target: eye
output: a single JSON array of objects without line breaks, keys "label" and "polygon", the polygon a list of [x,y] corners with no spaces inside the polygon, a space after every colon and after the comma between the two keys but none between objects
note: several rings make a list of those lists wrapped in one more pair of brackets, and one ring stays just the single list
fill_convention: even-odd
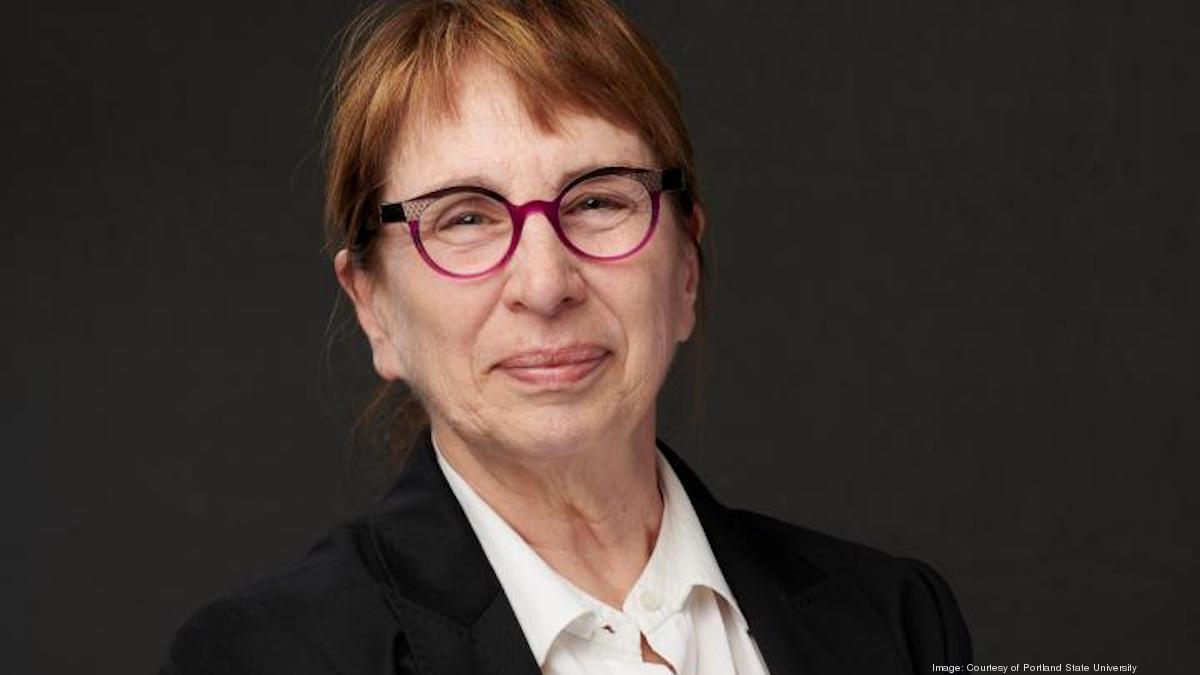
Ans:
[{"label": "eye", "polygon": [[475,213],[461,213],[453,216],[441,225],[444,227],[467,226],[483,224],[485,218],[481,214]]},{"label": "eye", "polygon": [[465,199],[448,200],[444,203],[440,202],[431,207],[426,215],[430,223],[437,231],[454,230],[469,230],[500,225],[508,222],[509,218],[503,206],[486,199],[473,196]]},{"label": "eye", "polygon": [[619,205],[612,200],[604,197],[594,196],[589,196],[582,200],[579,206],[584,210],[594,210],[610,208],[617,208]]},{"label": "eye", "polygon": [[575,198],[565,210],[569,213],[581,215],[595,215],[607,212],[620,211],[629,208],[627,200],[614,196],[595,193]]}]

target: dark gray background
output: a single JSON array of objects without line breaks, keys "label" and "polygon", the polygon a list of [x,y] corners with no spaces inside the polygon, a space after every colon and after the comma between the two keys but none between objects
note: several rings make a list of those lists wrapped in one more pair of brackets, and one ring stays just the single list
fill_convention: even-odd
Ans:
[{"label": "dark gray background", "polygon": [[[673,386],[662,430],[725,500],[933,563],[953,584],[975,635],[978,662],[1133,662],[1146,674],[1191,671],[1200,634],[1195,491],[1198,439],[1197,325],[1200,116],[1195,17],[1182,2],[829,2],[628,2],[678,72],[697,149],[716,251],[707,386],[694,421],[687,384]],[[370,496],[370,465],[352,453],[348,430],[371,379],[356,339],[334,341],[347,313],[331,318],[336,286],[320,241],[320,102],[331,37],[353,9],[352,2],[10,3],[3,25],[3,409],[2,657],[4,673],[152,672],[184,614],[220,591],[290,561]]]}]

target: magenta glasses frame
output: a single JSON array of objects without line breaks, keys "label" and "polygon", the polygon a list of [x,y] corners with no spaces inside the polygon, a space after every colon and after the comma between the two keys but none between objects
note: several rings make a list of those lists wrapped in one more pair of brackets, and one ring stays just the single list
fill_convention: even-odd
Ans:
[{"label": "magenta glasses frame", "polygon": [[[657,228],[661,194],[667,191],[680,191],[685,195],[683,204],[688,205],[686,181],[682,170],[677,168],[660,170],[623,167],[606,167],[587,172],[571,180],[552,201],[534,200],[518,205],[513,204],[496,192],[486,188],[471,186],[448,187],[407,200],[383,204],[379,208],[379,227],[392,223],[406,222],[413,242],[424,262],[440,274],[457,279],[471,279],[485,276],[504,266],[512,257],[519,243],[526,218],[531,214],[539,212],[546,216],[562,244],[575,255],[588,260],[610,262],[625,259],[640,251],[649,241]],[[449,194],[463,192],[482,194],[504,204],[510,215],[513,225],[511,241],[500,260],[482,271],[467,273],[456,273],[442,267],[428,254],[420,235],[420,218],[422,213],[439,198]],[[559,213],[562,199],[581,182],[605,175],[619,175],[631,178],[644,185],[651,199],[651,221],[646,233],[634,247],[624,253],[608,256],[598,256],[587,253],[570,241],[560,224]]]}]

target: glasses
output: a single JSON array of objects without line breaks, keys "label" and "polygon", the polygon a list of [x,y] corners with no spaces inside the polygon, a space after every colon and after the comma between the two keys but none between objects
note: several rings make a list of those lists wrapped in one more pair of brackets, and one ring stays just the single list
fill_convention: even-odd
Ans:
[{"label": "glasses", "polygon": [[380,205],[380,224],[406,222],[418,254],[436,271],[447,276],[466,279],[484,276],[505,265],[515,252],[527,217],[537,211],[546,216],[563,245],[575,254],[587,260],[616,261],[634,255],[650,240],[658,221],[661,193],[687,189],[681,169],[656,170],[621,167],[609,167],[591,171],[571,181],[553,201],[535,200],[516,206],[494,191],[478,187],[450,187],[408,200]]}]

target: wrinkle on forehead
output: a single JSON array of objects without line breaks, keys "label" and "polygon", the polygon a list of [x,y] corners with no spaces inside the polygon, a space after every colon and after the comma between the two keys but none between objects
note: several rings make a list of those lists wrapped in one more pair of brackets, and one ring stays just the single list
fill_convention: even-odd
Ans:
[{"label": "wrinkle on forehead", "polygon": [[[402,131],[396,136],[388,168],[386,198],[394,202],[446,186],[444,182],[458,176],[490,176],[487,187],[498,189],[536,179],[543,187],[560,182],[562,171],[575,167],[652,161],[650,151],[632,125],[615,122],[594,111],[584,111],[568,102],[552,110],[534,111],[521,95],[521,87],[512,75],[493,63],[477,58],[456,77],[453,106],[424,104],[421,113],[409,117]],[[532,159],[537,159],[536,166],[529,165]]]},{"label": "wrinkle on forehead", "polygon": [[636,129],[631,120],[622,119],[607,111],[592,108],[584,104],[581,96],[569,91],[566,83],[554,81],[533,81],[520,79],[517,73],[507,69],[483,52],[464,56],[451,73],[433,75],[410,91],[408,104],[401,114],[393,147],[393,159],[406,139],[415,139],[419,142],[427,130],[445,124],[455,124],[461,120],[462,108],[490,88],[506,88],[516,94],[517,108],[511,111],[514,121],[531,122],[537,130],[547,134],[556,134],[562,131],[564,117],[573,115],[598,117],[620,127]]}]

